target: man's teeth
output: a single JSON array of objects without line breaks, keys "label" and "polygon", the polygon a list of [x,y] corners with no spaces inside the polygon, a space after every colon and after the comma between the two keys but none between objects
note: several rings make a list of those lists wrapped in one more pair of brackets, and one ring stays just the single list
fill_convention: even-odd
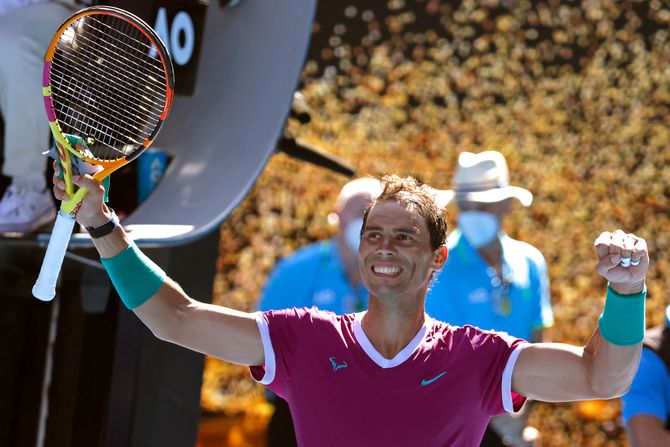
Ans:
[{"label": "man's teeth", "polygon": [[400,272],[400,268],[399,267],[379,266],[374,266],[374,272],[379,273],[387,275],[394,275]]}]

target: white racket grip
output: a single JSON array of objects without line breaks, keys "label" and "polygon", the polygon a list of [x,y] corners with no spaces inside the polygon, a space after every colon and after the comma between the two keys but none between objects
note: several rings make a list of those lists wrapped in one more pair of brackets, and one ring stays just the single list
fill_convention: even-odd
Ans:
[{"label": "white racket grip", "polygon": [[37,281],[34,285],[32,290],[33,296],[43,301],[50,301],[54,298],[57,281],[74,226],[75,222],[74,217],[59,211],[53,228]]}]

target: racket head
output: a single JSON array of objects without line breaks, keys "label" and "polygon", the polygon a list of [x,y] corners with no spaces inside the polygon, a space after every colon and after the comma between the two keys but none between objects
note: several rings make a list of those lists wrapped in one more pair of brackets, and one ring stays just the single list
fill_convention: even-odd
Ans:
[{"label": "racket head", "polygon": [[[104,167],[95,177],[103,178],[140,155],[154,140],[170,110],[174,91],[174,71],[169,53],[157,33],[140,18],[124,10],[108,6],[95,6],[80,10],[65,21],[57,30],[46,53],[43,74],[43,91],[45,108],[61,161],[65,161],[62,155],[67,151],[88,162]],[[65,134],[78,136],[88,144],[72,145]]]}]

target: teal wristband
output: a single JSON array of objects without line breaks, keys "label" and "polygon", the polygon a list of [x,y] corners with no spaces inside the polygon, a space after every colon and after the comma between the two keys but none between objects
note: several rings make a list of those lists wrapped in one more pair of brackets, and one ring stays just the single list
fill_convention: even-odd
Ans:
[{"label": "teal wristband", "polygon": [[125,250],[111,258],[101,258],[102,263],[106,270],[117,292],[125,306],[131,310],[141,305],[154,295],[162,285],[166,277],[165,272],[146,256],[141,251],[132,241]]},{"label": "teal wristband", "polygon": [[614,291],[608,285],[605,307],[600,317],[599,322],[600,332],[604,339],[613,345],[622,346],[632,346],[642,342],[645,334],[645,309],[646,287],[641,293],[630,295],[622,295]]}]

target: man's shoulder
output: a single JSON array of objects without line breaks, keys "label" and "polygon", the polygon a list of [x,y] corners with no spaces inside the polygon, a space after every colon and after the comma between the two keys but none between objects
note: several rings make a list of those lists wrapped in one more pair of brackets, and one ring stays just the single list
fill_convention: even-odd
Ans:
[{"label": "man's shoulder", "polygon": [[354,314],[347,314],[341,315],[327,310],[323,310],[313,306],[311,307],[293,307],[277,310],[271,310],[264,312],[270,319],[280,318],[288,320],[292,320],[310,325],[328,325],[351,324],[355,318]]},{"label": "man's shoulder", "polygon": [[468,324],[460,326],[454,325],[438,320],[434,320],[433,328],[432,332],[436,338],[450,342],[467,343],[474,347],[485,343],[492,340],[503,340],[510,343],[517,340],[524,341],[512,336],[505,332],[484,329]]},{"label": "man's shoulder", "polygon": [[523,256],[530,260],[536,264],[547,264],[541,251],[529,243],[506,236],[501,239],[502,241],[504,250],[508,250],[512,252],[517,256]]}]

